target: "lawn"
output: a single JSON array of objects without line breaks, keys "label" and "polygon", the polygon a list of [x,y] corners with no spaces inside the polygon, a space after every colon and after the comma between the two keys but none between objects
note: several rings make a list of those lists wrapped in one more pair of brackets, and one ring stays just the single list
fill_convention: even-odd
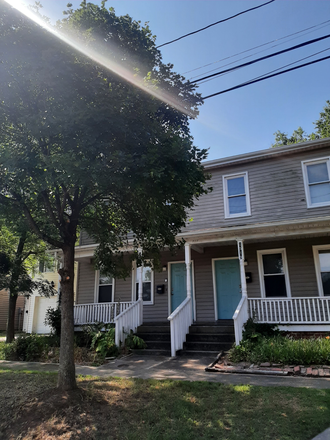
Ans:
[{"label": "lawn", "polygon": [[79,388],[76,392],[60,393],[54,388],[56,384],[56,374],[0,371],[0,439],[36,440],[49,439],[63,440],[72,439],[91,440],[118,439],[129,440],[162,439],[175,440],[208,439],[309,440],[330,425],[330,390],[258,387],[246,385],[234,386],[204,382],[159,381],[155,380],[79,377]]}]

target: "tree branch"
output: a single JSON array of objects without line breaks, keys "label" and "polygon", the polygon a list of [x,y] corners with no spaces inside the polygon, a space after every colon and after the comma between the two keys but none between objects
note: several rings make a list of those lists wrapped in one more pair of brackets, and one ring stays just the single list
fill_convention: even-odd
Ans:
[{"label": "tree branch", "polygon": [[45,190],[41,192],[41,193],[44,200],[47,211],[51,219],[55,225],[59,230],[60,226],[60,225],[55,216],[49,199],[48,195],[46,190]]}]

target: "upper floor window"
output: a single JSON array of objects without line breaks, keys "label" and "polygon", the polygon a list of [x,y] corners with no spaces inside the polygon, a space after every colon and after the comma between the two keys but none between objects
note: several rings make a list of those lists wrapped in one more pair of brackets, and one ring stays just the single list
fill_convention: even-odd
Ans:
[{"label": "upper floor window", "polygon": [[251,215],[250,200],[249,196],[248,177],[247,172],[239,174],[223,176],[224,199],[225,217],[226,218],[238,217]]},{"label": "upper floor window", "polygon": [[307,208],[314,207],[318,207],[330,205],[330,157],[320,159],[311,161],[306,161],[302,162],[305,188],[307,203]]}]

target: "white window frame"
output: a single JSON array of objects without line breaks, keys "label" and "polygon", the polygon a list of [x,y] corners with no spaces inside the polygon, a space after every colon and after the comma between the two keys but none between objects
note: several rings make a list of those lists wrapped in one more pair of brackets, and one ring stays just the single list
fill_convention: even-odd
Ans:
[{"label": "white window frame", "polygon": [[[261,296],[261,297],[267,299],[273,299],[277,298],[282,299],[291,297],[291,290],[290,286],[289,273],[287,261],[286,250],[285,248],[276,249],[258,250],[257,253],[258,266]],[[281,252],[282,258],[286,289],[287,293],[287,297],[267,297],[266,294],[264,279],[264,272],[263,261],[262,256],[268,254],[277,254]]]},{"label": "white window frame", "polygon": [[325,206],[329,206],[330,205],[330,201],[326,202],[314,203],[311,202],[309,187],[310,186],[308,181],[307,166],[310,165],[315,165],[323,163],[327,163],[328,176],[330,182],[330,157],[325,157],[321,158],[318,158],[318,159],[302,161],[302,168],[304,183],[305,192],[307,205],[307,208],[313,208]]},{"label": "white window frame", "polygon": [[[226,175],[223,175],[223,188],[224,204],[225,218],[233,218],[240,217],[251,216],[251,210],[249,190],[248,172],[241,172],[243,173],[238,173]],[[245,193],[243,194],[246,198],[246,212],[242,213],[230,214],[229,207],[229,200],[228,191],[227,181],[236,178],[238,178],[243,176],[244,180]]]},{"label": "white window frame", "polygon": [[[95,272],[95,276],[94,295],[94,303],[99,303],[99,286],[100,270],[96,270]],[[112,278],[112,301],[111,301],[113,304],[115,297],[115,278]]]},{"label": "white window frame", "polygon": [[[140,283],[139,274],[137,275],[139,267],[136,266],[136,262],[134,261],[132,265],[132,301],[135,302],[136,300],[136,283]],[[149,266],[145,266],[151,268],[151,300],[149,301],[143,301],[143,305],[153,305],[154,303],[154,270],[152,266],[153,265]]]},{"label": "white window frame", "polygon": [[[323,289],[323,285],[321,275],[321,269],[319,257],[319,250],[329,250],[330,252],[330,244],[325,244],[327,245],[318,245],[312,246],[313,252],[315,269],[319,296],[321,297],[325,297]],[[327,299],[330,296],[326,296]]]}]

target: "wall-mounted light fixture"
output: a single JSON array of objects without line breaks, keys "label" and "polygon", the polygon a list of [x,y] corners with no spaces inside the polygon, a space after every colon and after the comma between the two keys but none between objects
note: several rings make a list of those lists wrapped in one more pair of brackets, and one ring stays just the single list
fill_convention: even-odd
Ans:
[{"label": "wall-mounted light fixture", "polygon": [[162,268],[162,271],[165,272],[167,271],[167,267],[165,264]]},{"label": "wall-mounted light fixture", "polygon": [[244,266],[247,266],[248,264],[248,262],[246,258],[244,261]]}]

